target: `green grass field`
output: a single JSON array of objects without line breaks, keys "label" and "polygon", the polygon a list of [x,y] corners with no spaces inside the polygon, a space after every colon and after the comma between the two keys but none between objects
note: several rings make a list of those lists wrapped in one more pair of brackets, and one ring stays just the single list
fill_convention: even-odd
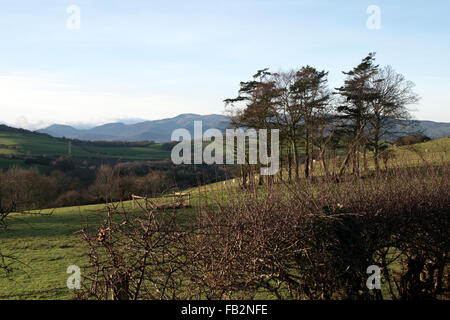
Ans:
[{"label": "green grass field", "polygon": [[[16,270],[7,276],[0,274],[0,299],[73,299],[73,293],[65,287],[68,275],[66,271],[68,266],[73,265],[83,266],[87,261],[86,251],[81,240],[81,236],[77,232],[88,223],[93,226],[103,220],[102,213],[105,205],[88,205],[90,206],[59,208],[52,210],[44,210],[38,213],[29,214],[17,213],[8,217],[8,229],[0,231],[0,247],[3,254],[14,256]],[[192,196],[193,208],[178,209],[179,216],[187,220],[195,208],[199,196]],[[131,202],[124,202],[122,205],[129,210],[133,210]]]},{"label": "green grass field", "polygon": [[[66,271],[68,266],[73,265],[81,266],[86,263],[87,259],[80,236],[77,232],[86,225],[86,221],[94,225],[102,219],[101,214],[104,205],[90,205],[88,206],[62,208],[51,210],[45,210],[37,214],[12,214],[8,220],[8,228],[0,231],[0,249],[3,254],[13,255],[17,260],[16,265],[17,269],[6,277],[2,274],[0,278],[0,299],[68,299],[73,298],[73,293],[65,287],[68,275]],[[414,146],[394,148],[399,159],[406,157],[410,160],[409,164],[414,165],[425,159],[430,162],[449,161],[450,138],[432,141]],[[215,196],[227,197],[222,188],[225,186],[233,189],[239,184],[236,180],[234,184],[230,180],[225,183],[220,182],[199,188],[193,188],[186,191],[192,192],[191,204],[192,208],[179,210],[180,216],[188,221],[197,208],[200,199],[204,200],[204,196],[212,200]],[[131,202],[122,203],[126,208],[131,209]],[[5,144],[5,140],[0,143]]]},{"label": "green grass field", "polygon": [[19,214],[12,214],[8,222],[8,229],[1,234],[1,253],[13,255],[17,260],[16,265],[17,269],[6,277],[2,276],[0,280],[0,299],[12,299],[16,298],[29,299],[66,299],[71,297],[71,293],[65,287],[64,281],[66,269],[71,264],[79,265],[85,262],[80,239],[75,233],[82,225],[85,218],[96,219],[95,210],[101,206],[88,206],[81,208],[68,208],[58,209],[51,215],[44,215],[50,212],[46,210],[40,214],[31,215]]},{"label": "green grass field", "polygon": [[[28,133],[0,131],[0,155],[35,155],[60,156],[68,154],[68,141],[44,135]],[[82,142],[80,143],[72,143],[72,156],[77,157],[100,158],[110,158],[130,160],[155,160],[166,159],[170,157],[170,151],[162,148],[162,144],[155,144],[147,146],[138,147],[126,146],[121,147],[93,146]]]}]

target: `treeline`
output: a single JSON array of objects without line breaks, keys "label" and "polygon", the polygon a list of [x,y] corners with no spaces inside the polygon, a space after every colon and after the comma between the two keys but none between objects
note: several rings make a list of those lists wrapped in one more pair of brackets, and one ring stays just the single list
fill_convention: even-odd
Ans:
[{"label": "treeline", "polygon": [[0,170],[0,213],[18,212],[28,210],[80,205],[126,200],[130,200],[133,194],[152,197],[157,196],[165,192],[172,192],[179,189],[224,179],[230,176],[230,171],[224,166],[211,166],[203,165],[191,166],[187,165],[173,166],[170,161],[144,162],[107,163],[94,167],[90,166],[84,167],[69,157],[61,157],[53,161],[53,169],[48,173],[42,173],[36,168],[25,168],[13,167],[7,170]]},{"label": "treeline", "polygon": [[145,147],[150,146],[155,144],[155,142],[153,141],[140,141],[136,142],[118,141],[103,141],[99,140],[93,141],[86,140],[72,139],[63,139],[66,140],[70,140],[76,145],[83,147],[83,146],[102,147]]},{"label": "treeline", "polygon": [[[234,127],[280,129],[282,164],[287,168],[289,181],[300,178],[301,174],[299,170],[300,164],[304,163],[304,177],[312,177],[315,161],[320,161],[327,176],[341,177],[347,169],[353,174],[359,176],[361,172],[368,170],[368,153],[372,152],[376,171],[380,169],[381,154],[387,147],[386,140],[397,136],[409,122],[404,120],[412,118],[407,107],[417,102],[419,98],[413,91],[414,84],[407,80],[390,66],[382,67],[375,64],[375,54],[371,53],[352,69],[344,73],[346,77],[343,85],[333,90],[328,87],[328,72],[319,70],[309,65],[298,69],[273,73],[267,69],[259,70],[250,81],[240,83],[238,97],[224,100],[232,119],[232,123]],[[252,166],[242,166],[243,181],[256,172]],[[332,171],[328,159],[335,159],[341,155],[339,166]]]}]

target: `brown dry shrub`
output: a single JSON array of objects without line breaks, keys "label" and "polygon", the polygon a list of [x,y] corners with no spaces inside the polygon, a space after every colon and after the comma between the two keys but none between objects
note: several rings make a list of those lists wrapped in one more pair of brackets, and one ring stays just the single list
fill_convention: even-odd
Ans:
[{"label": "brown dry shrub", "polygon": [[[448,298],[449,206],[449,164],[440,167],[400,168],[361,179],[349,177],[338,183],[334,181],[303,181],[293,184],[275,185],[244,191],[231,188],[222,190],[212,204],[206,198],[199,201],[201,205],[188,225],[180,223],[175,212],[158,213],[144,208],[140,214],[121,213],[115,208],[109,210],[104,224],[93,231],[86,228],[84,235],[90,251],[91,263],[86,270],[87,280],[79,297],[102,299],[177,299],[182,298],[239,299],[267,298],[290,299],[427,299]],[[381,267],[383,290],[368,290],[366,283],[368,276],[367,269],[371,264]]]}]

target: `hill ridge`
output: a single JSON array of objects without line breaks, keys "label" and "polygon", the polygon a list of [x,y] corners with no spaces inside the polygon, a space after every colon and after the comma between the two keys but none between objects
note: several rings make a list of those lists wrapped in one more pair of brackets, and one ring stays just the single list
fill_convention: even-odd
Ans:
[{"label": "hill ridge", "polygon": [[96,140],[119,141],[144,141],[167,142],[171,140],[171,133],[176,129],[183,128],[193,132],[193,122],[199,120],[203,121],[203,126],[204,130],[215,128],[223,130],[229,125],[230,121],[229,117],[223,115],[215,114],[202,115],[193,113],[184,113],[171,118],[167,118],[156,120],[149,120],[131,124],[126,124],[121,122],[117,122],[104,124],[88,129],[77,129],[69,125],[55,124],[36,131],[48,134],[54,137],[63,138],[61,137],[83,140]]},{"label": "hill ridge", "polygon": [[[131,124],[127,124],[122,122],[113,122],[100,125],[87,129],[78,129],[69,125],[61,124],[54,124],[36,131],[45,134],[58,138],[66,138],[82,140],[101,141],[113,141],[136,142],[146,141],[165,142],[169,142],[171,137],[173,130],[180,128],[188,129],[193,134],[193,123],[197,120],[203,120],[203,130],[212,128],[216,128],[220,130],[224,130],[230,125],[230,119],[228,116],[217,114],[202,115],[193,113],[184,113],[174,117],[155,120],[147,120]],[[450,123],[427,120],[408,120],[415,124],[426,135],[433,139],[450,136]]]}]

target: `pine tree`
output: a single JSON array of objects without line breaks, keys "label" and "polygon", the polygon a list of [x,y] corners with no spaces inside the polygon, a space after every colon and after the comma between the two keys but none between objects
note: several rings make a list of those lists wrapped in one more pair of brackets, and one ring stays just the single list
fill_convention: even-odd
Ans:
[{"label": "pine tree", "polygon": [[304,140],[305,153],[306,157],[305,170],[305,177],[309,177],[311,170],[312,172],[313,157],[314,137],[318,130],[318,125],[325,119],[331,94],[330,93],[327,86],[327,78],[328,72],[323,71],[319,71],[309,65],[300,69],[296,74],[295,82],[291,87],[295,107],[301,116],[301,122],[302,136]]},{"label": "pine tree", "polygon": [[339,171],[339,175],[342,175],[351,157],[353,164],[353,173],[359,175],[359,155],[361,148],[365,148],[365,143],[367,139],[366,128],[371,119],[372,114],[371,110],[371,106],[375,100],[379,97],[379,93],[375,88],[373,84],[374,76],[379,72],[379,66],[374,64],[375,58],[375,53],[370,53],[362,61],[359,65],[349,72],[343,72],[347,77],[342,87],[336,89],[343,99],[342,103],[337,110],[342,121],[340,130],[349,140],[349,149],[346,155]]}]

